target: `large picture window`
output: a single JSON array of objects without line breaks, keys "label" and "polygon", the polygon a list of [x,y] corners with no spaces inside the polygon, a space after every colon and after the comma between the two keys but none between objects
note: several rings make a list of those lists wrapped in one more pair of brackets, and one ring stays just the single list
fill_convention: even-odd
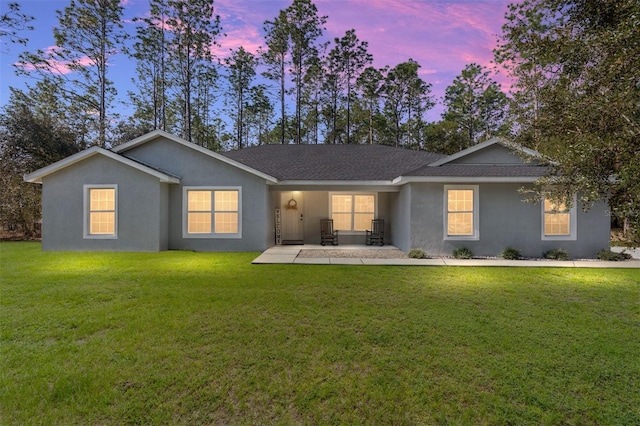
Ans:
[{"label": "large picture window", "polygon": [[375,216],[375,211],[376,199],[375,194],[330,194],[330,202],[331,217],[334,222],[334,229],[344,231],[361,231],[363,232],[371,228],[371,221]]},{"label": "large picture window", "polygon": [[184,236],[190,238],[206,237],[225,238],[241,238],[241,223],[240,219],[241,209],[241,188],[219,188],[185,187],[184,192]]},{"label": "large picture window", "polygon": [[117,185],[85,185],[84,190],[84,238],[117,238]]},{"label": "large picture window", "polygon": [[478,186],[445,186],[445,198],[444,202],[445,206],[445,239],[479,239],[478,222]]},{"label": "large picture window", "polygon": [[574,206],[568,209],[565,203],[557,204],[545,198],[543,204],[543,234],[542,238],[546,240],[574,240],[576,237],[576,216],[575,199]]}]

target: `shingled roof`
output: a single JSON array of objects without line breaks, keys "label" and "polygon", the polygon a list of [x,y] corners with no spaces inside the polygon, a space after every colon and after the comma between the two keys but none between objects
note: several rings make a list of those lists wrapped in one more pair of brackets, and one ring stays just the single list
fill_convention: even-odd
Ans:
[{"label": "shingled roof", "polygon": [[440,154],[397,148],[381,145],[330,145],[263,145],[222,153],[227,157],[283,181],[388,181],[425,166],[444,157]]}]

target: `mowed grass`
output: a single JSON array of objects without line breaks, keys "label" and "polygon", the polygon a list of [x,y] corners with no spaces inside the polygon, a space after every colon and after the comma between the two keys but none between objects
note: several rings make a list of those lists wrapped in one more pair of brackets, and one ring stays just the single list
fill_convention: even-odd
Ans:
[{"label": "mowed grass", "polygon": [[0,301],[0,424],[395,424],[519,424],[640,425],[640,270],[264,265],[249,264],[258,253],[43,253],[36,243],[2,243]]}]

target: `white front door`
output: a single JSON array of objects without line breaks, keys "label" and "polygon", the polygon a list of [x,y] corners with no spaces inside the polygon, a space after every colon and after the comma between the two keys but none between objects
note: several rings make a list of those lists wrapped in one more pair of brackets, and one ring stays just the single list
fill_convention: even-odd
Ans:
[{"label": "white front door", "polygon": [[302,244],[304,241],[304,220],[303,197],[303,193],[299,191],[292,191],[288,192],[282,192],[280,196],[280,205],[282,221],[282,237],[283,243],[298,243]]}]

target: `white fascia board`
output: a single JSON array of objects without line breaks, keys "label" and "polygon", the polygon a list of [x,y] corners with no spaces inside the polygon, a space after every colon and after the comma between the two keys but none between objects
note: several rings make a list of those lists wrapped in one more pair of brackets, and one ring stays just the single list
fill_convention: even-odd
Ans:
[{"label": "white fascia board", "polygon": [[393,181],[388,180],[380,181],[370,181],[332,180],[283,180],[277,182],[277,186],[278,185],[286,186],[285,185],[291,186],[295,185],[300,186],[389,186],[393,185]]},{"label": "white fascia board", "polygon": [[121,153],[148,142],[156,139],[162,137],[211,157],[237,168],[262,178],[271,183],[276,183],[278,182],[276,178],[224,156],[174,135],[161,130],[156,130],[132,140],[124,144],[114,147],[112,150],[117,153]]},{"label": "white fascia board", "polygon": [[517,177],[497,177],[493,176],[489,177],[484,177],[444,176],[425,176],[407,177],[401,176],[393,180],[393,185],[402,185],[408,183],[414,183],[418,182],[429,183],[534,183],[541,177]]},{"label": "white fascia board", "polygon": [[95,146],[72,155],[50,165],[26,175],[23,178],[25,182],[36,183],[42,183],[42,178],[95,155],[102,155],[153,176],[157,178],[164,183],[180,183],[180,179],[176,177],[168,175],[119,155],[111,151]]}]

